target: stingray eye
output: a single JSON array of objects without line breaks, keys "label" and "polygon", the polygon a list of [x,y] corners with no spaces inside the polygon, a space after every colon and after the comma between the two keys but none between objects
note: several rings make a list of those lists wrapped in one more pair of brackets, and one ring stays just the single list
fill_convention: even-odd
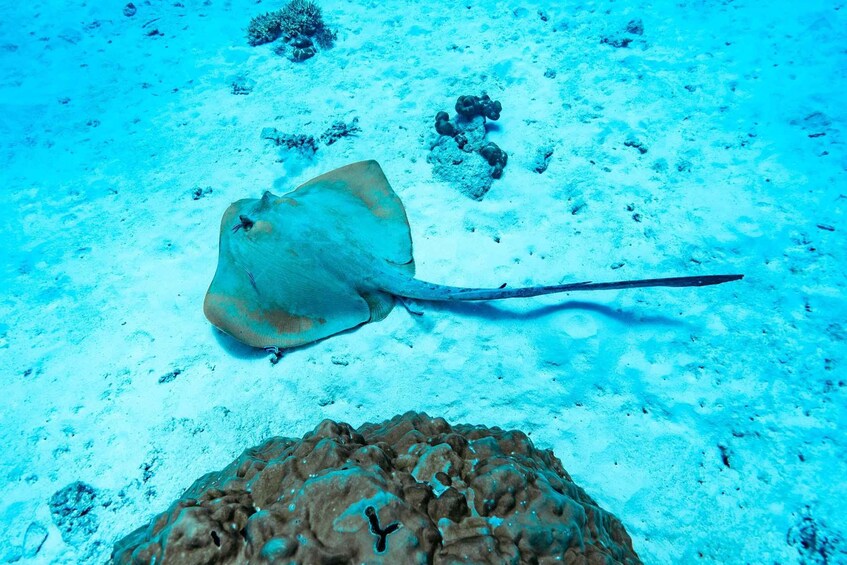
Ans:
[{"label": "stingray eye", "polygon": [[232,229],[233,233],[237,232],[238,230],[243,228],[247,233],[254,225],[254,221],[249,218],[250,217],[243,215],[239,215],[239,223],[235,225]]}]

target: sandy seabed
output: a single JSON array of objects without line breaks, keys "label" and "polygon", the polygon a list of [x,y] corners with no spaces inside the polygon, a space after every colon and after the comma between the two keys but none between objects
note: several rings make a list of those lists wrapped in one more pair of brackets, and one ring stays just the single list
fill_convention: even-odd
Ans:
[{"label": "sandy seabed", "polygon": [[[321,2],[325,20],[338,34],[335,46],[300,64],[245,42],[249,18],[281,5],[240,1],[164,2],[150,0],[128,18],[117,3],[2,2],[0,25],[0,233],[0,370],[4,385],[0,407],[2,559],[24,563],[103,562],[114,541],[150,519],[204,472],[221,468],[245,448],[273,435],[299,437],[326,417],[357,425],[413,409],[459,422],[523,429],[539,447],[552,448],[577,483],[624,523],[640,556],[648,563],[834,563],[847,561],[845,428],[847,340],[845,296],[847,165],[844,137],[847,76],[847,6],[842,2],[574,2]],[[387,319],[288,353],[278,365],[213,330],[200,308],[216,265],[220,216],[230,202],[271,190],[280,193],[332,168],[363,159],[378,159],[408,211],[419,278],[445,284],[492,287],[738,272],[747,275],[741,282],[700,289],[639,289],[467,305],[420,304],[420,318],[398,307]],[[503,115],[488,136],[510,155],[505,172],[482,201],[473,201],[433,175],[428,159],[436,111],[452,111],[457,96],[485,92],[503,103]],[[47,504],[52,494],[76,480],[95,488],[94,534],[65,543]],[[357,118],[362,131],[301,160],[260,138],[263,127],[317,136],[335,121]],[[543,175],[532,169],[544,147],[554,151]],[[639,19],[644,33],[627,33],[628,23]],[[233,94],[233,83],[251,87],[249,94]]]}]

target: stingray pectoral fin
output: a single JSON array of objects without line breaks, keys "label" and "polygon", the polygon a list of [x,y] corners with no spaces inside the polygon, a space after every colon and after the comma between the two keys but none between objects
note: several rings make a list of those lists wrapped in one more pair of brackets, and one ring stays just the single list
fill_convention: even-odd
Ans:
[{"label": "stingray pectoral fin", "polygon": [[316,298],[315,307],[306,312],[299,311],[257,294],[253,289],[241,284],[237,286],[216,285],[214,280],[204,301],[204,312],[209,321],[216,327],[247,345],[260,348],[276,347],[281,348],[291,348],[311,343],[368,322],[371,318],[371,311],[367,302],[356,294],[346,295],[327,295]]},{"label": "stingray pectoral fin", "polygon": [[409,276],[414,276],[415,265],[413,260],[411,235],[406,213],[403,204],[392,188],[379,164],[373,160],[355,163],[339,168],[319,176],[303,184],[287,195],[289,199],[298,203],[318,221],[328,222],[333,218],[337,218],[347,232],[345,244],[358,243],[376,257],[382,258],[391,265],[401,266],[401,271]]},{"label": "stingray pectoral fin", "polygon": [[342,192],[350,195],[361,201],[375,216],[400,223],[408,228],[405,210],[399,198],[393,190],[383,171],[378,163],[374,159],[350,164],[331,171],[314,178],[301,185],[291,194],[296,197],[311,190]]}]

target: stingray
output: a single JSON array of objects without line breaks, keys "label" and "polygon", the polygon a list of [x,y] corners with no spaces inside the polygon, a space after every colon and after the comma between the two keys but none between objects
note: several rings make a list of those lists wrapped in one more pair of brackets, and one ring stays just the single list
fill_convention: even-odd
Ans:
[{"label": "stingray", "polygon": [[378,162],[372,160],[350,164],[317,177],[281,197],[266,191],[260,199],[243,199],[231,204],[222,217],[218,266],[204,301],[204,314],[214,326],[249,346],[274,349],[291,348],[311,343],[355,327],[386,318],[399,298],[426,301],[485,301],[569,292],[647,287],[681,287],[713,285],[741,279],[744,275],[717,275],[633,280],[601,283],[587,282],[515,288],[463,288],[416,280],[410,228],[403,204],[392,189]]}]

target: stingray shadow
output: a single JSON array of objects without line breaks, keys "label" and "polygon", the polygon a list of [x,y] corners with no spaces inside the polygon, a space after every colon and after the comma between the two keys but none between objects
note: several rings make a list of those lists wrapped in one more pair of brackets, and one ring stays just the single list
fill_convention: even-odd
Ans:
[{"label": "stingray shadow", "polygon": [[516,312],[500,308],[491,303],[453,302],[432,302],[416,301],[415,305],[420,305],[425,315],[427,310],[444,311],[481,318],[492,321],[513,320],[520,320],[529,321],[539,319],[563,311],[575,310],[590,311],[625,325],[633,325],[644,324],[680,327],[688,325],[684,320],[660,315],[644,316],[622,310],[591,302],[571,300],[557,304],[543,306],[522,312]]},{"label": "stingray shadow", "polygon": [[[449,312],[454,314],[475,317],[496,322],[508,320],[531,321],[555,314],[559,312],[575,310],[590,311],[625,325],[635,325],[644,324],[683,327],[689,324],[686,321],[661,315],[649,316],[638,316],[632,313],[595,303],[583,301],[569,301],[558,304],[542,306],[528,311],[518,312],[502,309],[491,303],[418,301],[410,301],[425,318],[427,311]],[[233,357],[253,360],[267,358],[269,354],[266,350],[246,345],[212,326],[212,334],[221,347]],[[292,348],[284,349],[286,353],[306,350],[327,339],[356,331],[361,326],[357,326],[310,343]],[[411,318],[418,319],[417,315],[409,313]],[[402,306],[394,308],[402,311]]]},{"label": "stingray shadow", "polygon": [[492,132],[501,132],[503,128],[499,123],[488,121],[485,122],[484,127],[486,134]]},{"label": "stingray shadow", "polygon": [[249,346],[240,342],[234,338],[213,326],[209,326],[215,339],[221,347],[225,351],[232,356],[241,359],[248,359],[253,360],[267,357],[268,353],[266,350]]}]

